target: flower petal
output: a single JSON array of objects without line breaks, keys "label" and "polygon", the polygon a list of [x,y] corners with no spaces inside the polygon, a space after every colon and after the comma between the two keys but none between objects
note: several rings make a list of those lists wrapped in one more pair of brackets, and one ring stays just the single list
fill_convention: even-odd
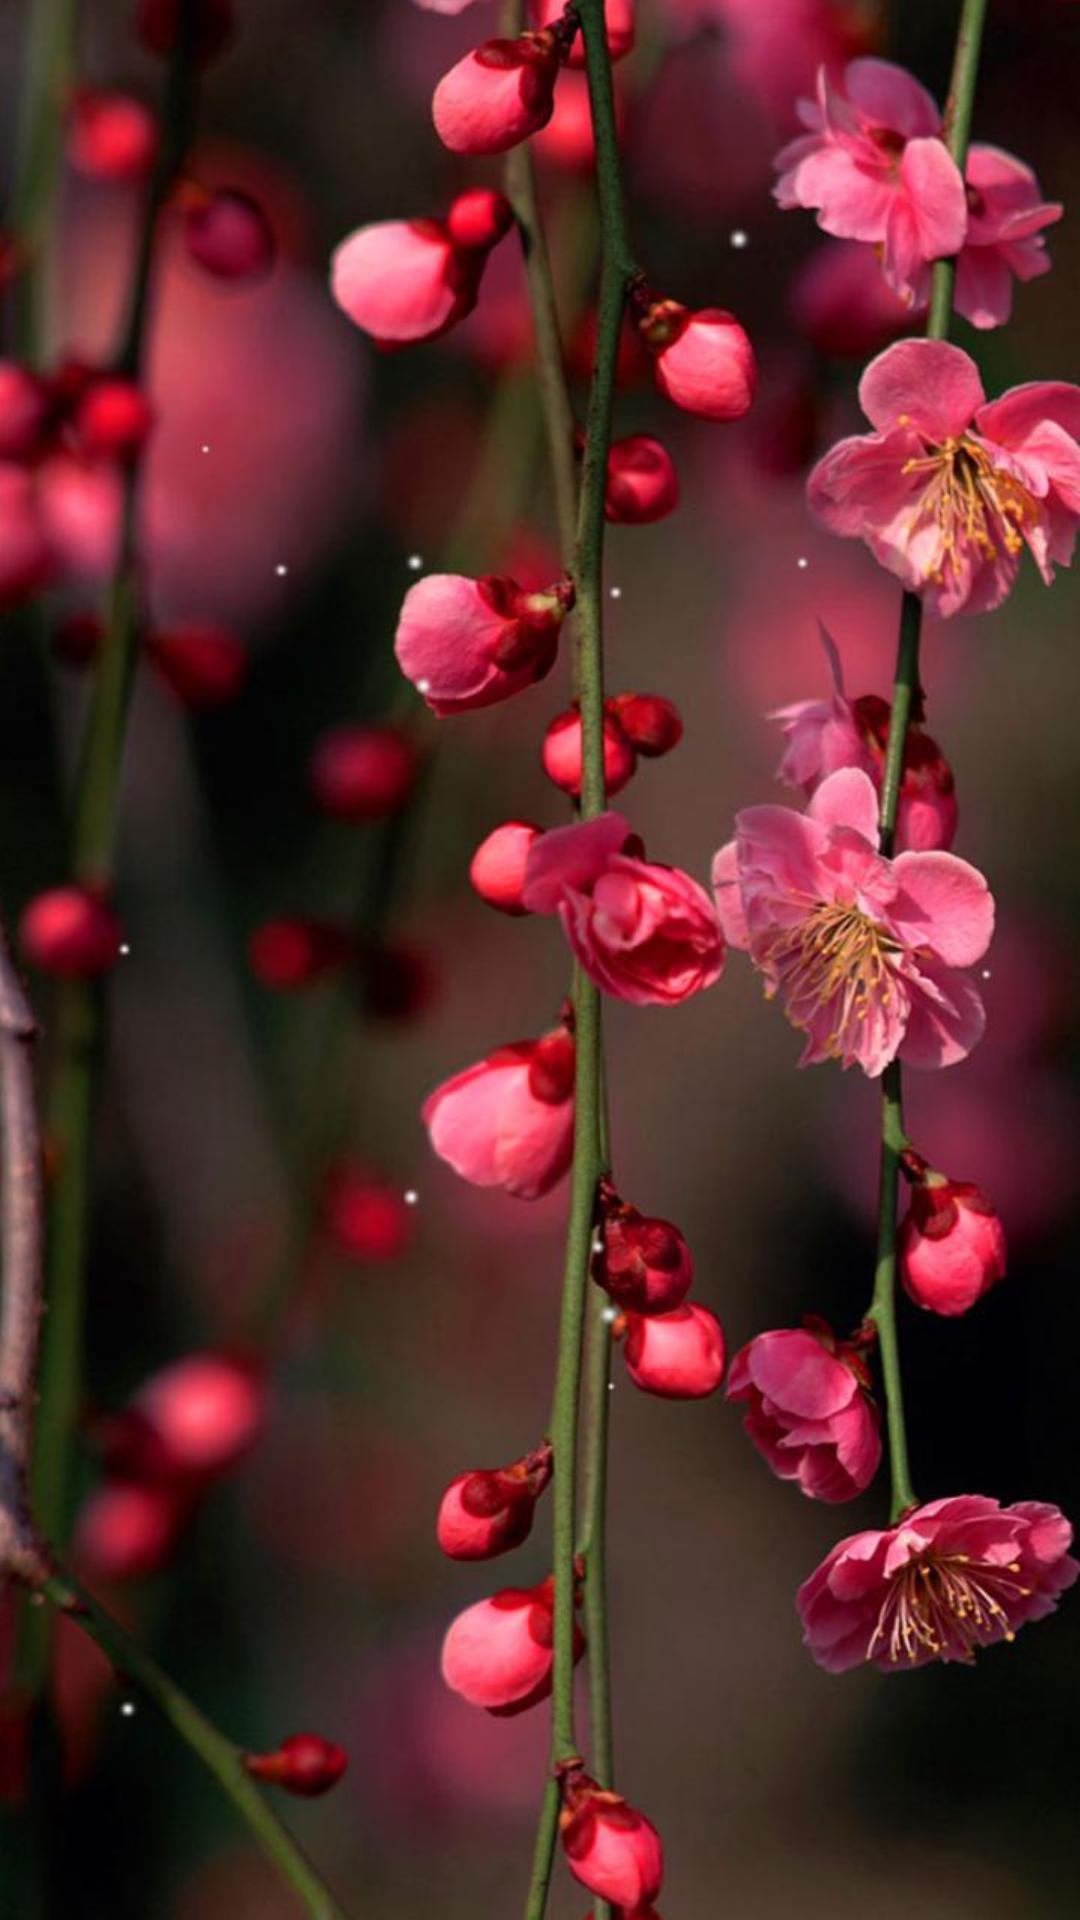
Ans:
[{"label": "flower petal", "polygon": [[739,884],[737,842],[732,840],[719,850],[714,858],[711,875],[718,920],[724,937],[730,946],[745,951],[750,944]]},{"label": "flower petal", "polygon": [[808,806],[808,815],[824,827],[846,827],[861,835],[875,850],[879,843],[879,804],[876,789],[867,774],[860,769],[848,767],[838,770],[827,777],[817,789]]},{"label": "flower petal", "polygon": [[545,832],[534,844],[529,853],[522,893],[523,904],[529,912],[550,913],[557,911],[567,890],[586,891],[606,868],[611,858],[621,850],[630,835],[629,822],[619,812],[607,811],[593,820]]},{"label": "flower petal", "polygon": [[928,946],[946,965],[963,967],[972,965],[984,955],[992,936],[994,923],[994,900],[983,874],[963,860],[945,851],[902,852],[892,864],[899,891],[887,907],[890,921],[908,944],[915,947]]},{"label": "flower petal", "polygon": [[863,375],[859,389],[859,400],[865,414],[878,431],[887,432],[910,421],[934,438],[946,439],[963,433],[986,398],[977,369],[970,357],[959,348],[945,342],[915,339],[897,342],[875,358]]}]

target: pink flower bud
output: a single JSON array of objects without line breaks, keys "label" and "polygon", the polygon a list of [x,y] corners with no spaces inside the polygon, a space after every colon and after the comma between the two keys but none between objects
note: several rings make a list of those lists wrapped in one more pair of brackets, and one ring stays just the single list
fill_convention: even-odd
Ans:
[{"label": "pink flower bud", "polygon": [[184,214],[183,237],[190,258],[216,278],[231,281],[249,281],[264,278],[273,268],[276,252],[275,240],[265,213],[250,195],[237,189],[216,189],[211,193],[200,197]]},{"label": "pink flower bud", "polygon": [[631,525],[649,524],[663,519],[675,509],[679,500],[678,475],[670,455],[660,441],[649,435],[637,434],[617,442],[610,448],[605,499],[605,516],[610,522]]},{"label": "pink flower bud", "polygon": [[516,39],[491,39],[469,53],[446,74],[435,89],[432,108],[435,127],[444,144],[455,153],[481,155],[506,151],[542,128],[550,118],[554,107],[554,87],[560,65],[554,33],[524,34]]},{"label": "pink flower bud", "polygon": [[757,366],[748,335],[731,314],[721,309],[689,310],[670,300],[652,304],[638,323],[654,357],[654,373],[658,387],[672,402],[694,415],[722,422],[737,420],[747,412],[753,400],[757,382]]},{"label": "pink flower bud", "polygon": [[654,1826],[621,1796],[602,1789],[578,1766],[568,1769],[563,1777],[560,1834],[567,1863],[573,1875],[594,1895],[636,1914],[655,1899],[662,1885],[664,1866],[662,1844]]},{"label": "pink flower bud", "polygon": [[855,1349],[838,1343],[826,1323],[814,1321],[801,1328],[770,1331],[755,1338],[732,1359],[726,1397],[746,1403],[745,1431],[778,1478],[797,1481],[805,1495],[835,1504],[855,1497],[873,1481],[881,1459],[880,1425],[864,1363]]},{"label": "pink flower bud", "polygon": [[421,1112],[434,1150],[464,1178],[479,1186],[500,1186],[519,1197],[533,1200],[550,1190],[565,1175],[572,1154],[574,1121],[573,1038],[566,1029],[557,1029],[541,1041],[528,1041],[506,1046],[442,1084],[428,1098]]},{"label": "pink flower bud", "polygon": [[189,16],[193,50],[197,59],[207,63],[224,48],[231,36],[234,22],[232,0],[139,0],[137,30],[143,46],[149,51],[160,56],[167,56],[177,42],[185,5],[190,5]]},{"label": "pink flower bud", "polygon": [[635,1385],[658,1396],[677,1399],[706,1397],[715,1391],[721,1382],[725,1364],[725,1338],[716,1316],[707,1309],[688,1301],[668,1313],[645,1316],[638,1313],[627,1313],[624,1355],[628,1372]]},{"label": "pink flower bud", "polygon": [[660,757],[672,750],[682,738],[683,726],[680,714],[674,704],[662,696],[625,693],[613,697],[608,704],[637,753],[645,757]]},{"label": "pink flower bud", "polygon": [[316,1734],[302,1733],[288,1737],[274,1752],[262,1755],[246,1754],[242,1758],[246,1771],[261,1782],[278,1786],[298,1796],[314,1797],[329,1791],[340,1779],[347,1769],[348,1757],[344,1749]]},{"label": "pink flower bud", "polygon": [[908,1210],[899,1230],[897,1246],[901,1277],[907,1293],[919,1306],[951,1317],[966,1312],[1006,1274],[1006,1244],[1002,1223],[984,1194],[972,1183],[956,1182],[927,1168],[919,1156],[909,1151],[904,1156],[905,1169],[914,1180]]},{"label": "pink flower bud", "polygon": [[[550,1579],[531,1589],[506,1589],[469,1607],[453,1621],[442,1644],[441,1669],[445,1684],[472,1704],[505,1717],[521,1712],[548,1696],[551,1686],[554,1582]],[[584,1652],[584,1637],[575,1628],[575,1660]]]},{"label": "pink flower bud", "polygon": [[419,765],[419,755],[411,737],[394,725],[368,726],[345,724],[329,731],[318,741],[310,763],[309,777],[313,798],[323,811],[341,819],[359,821],[381,819],[399,810],[408,800],[414,787]]},{"label": "pink flower bud", "polygon": [[464,252],[440,220],[418,219],[373,223],[357,229],[338,246],[331,259],[331,288],[334,299],[355,325],[383,344],[402,344],[437,338],[475,307],[485,256]]},{"label": "pink flower bud", "polygon": [[122,925],[104,900],[89,890],[73,885],[54,888],[37,895],[25,908],[19,924],[19,943],[28,965],[63,978],[92,978],[109,970],[118,960],[123,940]]},{"label": "pink flower bud", "polygon": [[559,628],[574,595],[569,582],[558,582],[544,593],[524,593],[514,580],[497,575],[474,579],[456,575],[432,574],[418,581],[404,598],[394,648],[401,670],[440,717],[497,703],[539,680],[552,668],[557,652]]},{"label": "pink flower bud", "polygon": [[343,930],[333,923],[313,916],[279,916],[255,928],[249,939],[248,954],[252,970],[263,985],[279,991],[301,990],[344,967],[349,951],[349,940]]},{"label": "pink flower bud", "polygon": [[247,650],[231,631],[213,623],[189,621],[149,635],[145,642],[146,653],[159,675],[183,706],[196,710],[209,709],[224,705],[237,696],[247,677],[249,662]]},{"label": "pink flower bud", "polygon": [[[582,766],[582,726],[579,712],[571,708],[549,722],[542,745],[541,758],[545,772],[556,786],[575,798],[580,795]],[[612,795],[624,788],[636,769],[636,755],[617,717],[609,711],[605,711],[603,729],[604,770],[607,794]]]},{"label": "pink flower bud", "polygon": [[79,89],[72,100],[67,123],[67,159],[75,169],[87,177],[103,181],[136,181],[144,179],[152,168],[159,143],[154,115],[142,102],[129,95]]},{"label": "pink flower bud", "polygon": [[[898,814],[897,839],[902,848],[913,851],[948,850],[952,845],[958,825],[958,809],[953,772],[937,743],[916,723],[909,728],[905,745],[903,774]],[[879,696],[865,695],[853,701],[853,716],[869,748],[872,776],[880,790],[891,716],[891,704]]]},{"label": "pink flower bud", "polygon": [[526,912],[521,896],[529,852],[542,830],[528,822],[510,821],[493,830],[478,847],[470,865],[470,880],[476,892],[489,904],[508,914],[520,915]]},{"label": "pink flower bud", "polygon": [[447,230],[456,246],[469,250],[488,251],[502,239],[512,226],[514,217],[510,202],[501,191],[484,188],[466,190],[454,200],[447,216]]},{"label": "pink flower bud", "polygon": [[[605,0],[604,15],[607,42],[611,61],[618,61],[632,50],[635,38],[635,0]],[[557,26],[565,12],[566,0],[531,0],[532,15],[537,28],[552,28]],[[567,58],[568,65],[579,68],[585,65],[583,37],[579,29],[571,42]]]},{"label": "pink flower bud", "polygon": [[176,1477],[205,1478],[225,1473],[253,1445],[263,1425],[266,1411],[266,1388],[257,1370],[250,1364],[221,1352],[193,1353],[152,1375],[137,1392],[131,1404],[155,1437],[165,1470]]},{"label": "pink flower bud", "polygon": [[442,1551],[452,1558],[462,1560],[486,1560],[517,1547],[528,1537],[532,1529],[536,1503],[551,1480],[553,1461],[552,1448],[547,1444],[508,1467],[492,1470],[475,1470],[458,1475],[448,1486],[440,1504],[437,1522],[437,1538]]},{"label": "pink flower bud", "polygon": [[612,1193],[605,1195],[602,1231],[603,1249],[594,1262],[593,1277],[619,1306],[639,1314],[665,1314],[681,1305],[693,1281],[693,1263],[689,1248],[679,1229],[663,1219],[647,1217]]},{"label": "pink flower bud", "polygon": [[86,388],[76,410],[75,430],[82,447],[91,458],[131,459],[140,451],[153,425],[154,413],[142,390],[131,380],[107,377],[93,380]]},{"label": "pink flower bud", "polygon": [[37,449],[47,419],[48,399],[44,383],[27,368],[15,361],[0,361],[0,460],[19,460],[31,457]]},{"label": "pink flower bud", "polygon": [[86,668],[99,657],[104,633],[103,623],[98,615],[88,612],[70,614],[57,623],[50,636],[51,649],[56,658],[71,667]]},{"label": "pink flower bud", "polygon": [[189,1501],[166,1482],[145,1483],[125,1480],[106,1480],[85,1500],[74,1528],[73,1554],[81,1570],[100,1579],[120,1582],[145,1578],[160,1570],[171,1559],[189,1511]]},{"label": "pink flower bud", "polygon": [[322,1203],[322,1223],[340,1255],[362,1263],[384,1263],[396,1259],[404,1252],[410,1234],[410,1216],[401,1191],[355,1163],[341,1161],[327,1174]]}]

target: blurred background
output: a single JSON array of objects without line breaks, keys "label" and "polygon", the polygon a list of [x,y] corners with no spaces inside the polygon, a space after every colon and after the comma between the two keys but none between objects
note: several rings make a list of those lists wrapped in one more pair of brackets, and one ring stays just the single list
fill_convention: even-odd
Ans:
[{"label": "blurred background", "polygon": [[[506,707],[435,724],[399,680],[390,649],[400,600],[417,574],[455,563],[544,582],[558,573],[518,259],[509,241],[494,256],[476,315],[442,342],[380,355],[329,301],[328,254],[360,222],[435,213],[498,165],[452,160],[429,124],[433,82],[496,23],[487,0],[452,19],[394,0],[238,0],[235,41],[204,81],[194,172],[256,194],[278,243],[274,273],[255,288],[207,283],[165,230],[148,364],[160,422],[150,456],[143,552],[154,620],[224,622],[250,661],[236,698],[195,715],[154,672],[139,675],[124,777],[118,899],[131,949],[113,976],[92,1247],[77,1538],[90,1579],[231,1735],[255,1748],[311,1726],[349,1749],[350,1772],[326,1801],[284,1811],[350,1909],[373,1920],[521,1912],[544,1763],[546,1714],[490,1720],[441,1688],[438,1643],[452,1614],[497,1586],[544,1577],[547,1515],[514,1559],[469,1569],[443,1560],[432,1537],[438,1494],[456,1471],[514,1459],[543,1433],[552,1379],[566,1189],[535,1205],[468,1188],[430,1154],[418,1107],[431,1086],[493,1048],[551,1026],[567,986],[567,956],[554,923],[496,917],[469,890],[466,865],[479,838],[507,816],[560,823],[565,805],[538,765],[542,729],[568,699],[567,666]],[[801,1647],[793,1592],[839,1535],[885,1521],[883,1484],[843,1511],[812,1505],[772,1479],[722,1398],[684,1406],[638,1394],[615,1356],[610,1529],[618,1784],[660,1825],[668,1851],[665,1918],[1023,1920],[1077,1909],[1078,1604],[967,1670],[827,1677]],[[957,9],[934,0],[887,9],[803,0],[640,0],[639,45],[618,71],[637,249],[658,292],[735,311],[761,353],[759,404],[736,429],[677,416],[628,355],[616,430],[659,432],[679,464],[683,504],[663,526],[609,530],[608,689],[664,693],[683,711],[686,737],[671,760],[642,766],[620,804],[655,855],[703,877],[739,806],[780,796],[774,706],[827,691],[817,620],[836,637],[852,694],[889,692],[899,593],[865,552],[814,530],[803,503],[806,466],[839,432],[857,430],[857,360],[807,291],[809,263],[833,243],[771,202],[771,159],[820,60],[871,47],[903,61],[943,99]],[[923,657],[929,721],[958,777],[961,853],[988,872],[999,903],[986,1040],[968,1064],[910,1086],[910,1132],[930,1161],[988,1189],[1011,1240],[1009,1281],[955,1325],[900,1309],[914,1475],[923,1499],[961,1490],[1080,1506],[1075,1410],[1080,1099],[1074,990],[1080,929],[1075,574],[1046,592],[1026,561],[1020,587],[998,615],[929,627]],[[732,1346],[811,1310],[854,1326],[870,1294],[877,1092],[857,1074],[794,1072],[800,1044],[736,954],[718,988],[674,1012],[610,1008],[608,1035],[617,1183],[640,1207],[679,1221]],[[295,1908],[196,1765],[75,1632],[64,1633],[57,1676],[67,1799],[49,1844],[52,1912],[81,1920],[283,1920]],[[1064,0],[994,0],[974,132],[1026,159],[1066,216],[1048,235],[1053,274],[1019,290],[1007,330],[955,336],[977,353],[989,393],[1030,378],[1078,379],[1080,9]],[[100,606],[109,477],[81,468],[55,476],[68,568],[43,607],[11,609],[0,649],[0,897],[7,920],[64,873],[64,798],[86,709],[87,675],[52,656],[43,680],[37,627]],[[132,1516],[102,1509],[102,1434],[147,1377],[189,1351],[248,1346],[269,1333],[275,1360],[263,1430],[242,1461],[149,1543]],[[107,355],[121,313],[139,192],[66,171],[51,354]],[[415,737],[425,768],[404,810],[366,825],[328,819],[311,798],[310,755],[328,727],[391,715]],[[535,144],[574,364],[584,371],[596,241],[580,104],[567,75],[557,121]],[[351,925],[354,957],[297,993],[274,992],[251,966],[252,930],[282,913]],[[82,6],[79,65],[87,83],[156,100],[162,73],[135,42],[128,0]],[[28,1916],[22,1774],[11,1739],[0,1850],[0,1913]],[[9,183],[29,0],[0,3],[0,107]],[[560,1867],[551,1912],[572,1920],[585,1906]],[[38,977],[34,997],[49,1034],[50,985]]]}]

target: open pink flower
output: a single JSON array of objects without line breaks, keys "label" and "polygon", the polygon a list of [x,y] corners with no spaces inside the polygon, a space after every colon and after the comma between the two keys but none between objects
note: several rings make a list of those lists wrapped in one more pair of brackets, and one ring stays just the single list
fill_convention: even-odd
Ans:
[{"label": "open pink flower", "polygon": [[626,847],[636,847],[626,820],[613,811],[593,820],[544,834],[530,850],[522,898],[528,911],[559,914],[572,950],[591,979],[607,993],[636,1005],[675,1005],[716,982],[723,968],[724,946],[716,913],[705,890],[683,871],[648,862]]},{"label": "open pink flower", "polygon": [[[954,307],[977,328],[988,329],[1005,324],[1011,316],[1014,278],[1026,282],[1049,272],[1051,264],[1045,248],[1044,229],[1062,217],[1062,204],[1043,201],[1035,173],[1026,164],[999,148],[977,143],[970,148],[965,169],[968,216],[967,237],[958,261],[954,292]],[[928,303],[930,270],[926,267],[916,283],[916,300],[921,307]]]},{"label": "open pink flower", "polygon": [[[777,777],[794,787],[801,787],[808,799],[828,775],[844,767],[857,767],[869,775],[880,794],[891,711],[888,702],[875,695],[861,696],[852,702],[846,694],[840,655],[829,633],[821,626],[819,631],[834,684],[831,698],[796,702],[773,711],[769,717],[780,723],[786,742]],[[936,742],[916,723],[908,727],[897,826],[897,847],[921,851],[950,848],[956,835],[958,814],[953,773]]]},{"label": "open pink flower", "polygon": [[871,243],[881,248],[885,276],[897,292],[912,295],[925,263],[958,254],[966,236],[968,216],[963,177],[941,138],[941,116],[934,100],[908,73],[887,61],[856,59],[846,67],[841,86],[831,84],[824,67],[820,70],[816,100],[799,102],[798,112],[808,131],[782,149],[775,160],[779,175],[774,196],[783,208],[816,208],[820,228],[838,237]]},{"label": "open pink flower", "polygon": [[574,593],[569,581],[557,583],[544,593],[527,593],[508,577],[488,576],[476,579],[450,574],[431,574],[418,581],[405,596],[395,639],[395,653],[402,670],[436,714],[442,716],[499,703],[544,677],[555,662],[560,627]]},{"label": "open pink flower", "polygon": [[489,251],[508,230],[513,218],[509,203],[501,193],[479,190],[458,196],[446,220],[423,218],[406,221],[382,221],[360,227],[339,244],[331,259],[331,289],[336,303],[356,325],[381,343],[403,343],[434,339],[474,309]]},{"label": "open pink flower", "polygon": [[572,1154],[574,1122],[574,1042],[569,1032],[560,1026],[540,1040],[507,1045],[439,1086],[428,1098],[421,1112],[434,1150],[464,1178],[479,1186],[501,1186],[522,1199],[536,1199],[556,1185],[568,1168]]},{"label": "open pink flower", "polygon": [[977,1650],[1003,1640],[1011,1641],[1020,1627],[1055,1611],[1059,1595],[1075,1582],[1080,1566],[1068,1553],[1073,1529],[1056,1506],[1028,1500],[1003,1508],[997,1500],[976,1494],[943,1498],[915,1509],[890,1529],[858,1533],[840,1542],[800,1589],[796,1599],[806,1642],[819,1665],[836,1674],[870,1661],[887,1673],[910,1669],[934,1661],[971,1663]]},{"label": "open pink flower", "polygon": [[746,1402],[745,1431],[779,1479],[797,1480],[804,1494],[833,1504],[851,1499],[868,1486],[876,1474],[881,1458],[880,1425],[864,1364],[855,1350],[838,1343],[824,1322],[766,1332],[754,1338],[733,1358],[726,1391],[727,1398]]},{"label": "open pink flower", "polygon": [[1080,387],[1062,382],[1027,382],[987,404],[977,368],[961,349],[943,342],[907,339],[885,350],[866,370],[859,388],[860,402],[875,431],[840,441],[817,464],[808,478],[809,505],[831,532],[863,539],[880,562],[939,615],[990,610],[1005,600],[1015,580],[1025,542],[1048,585],[1056,564],[1070,564],[1080,510]]},{"label": "open pink flower", "polygon": [[746,949],[765,976],[767,995],[782,993],[789,1022],[807,1035],[801,1065],[834,1058],[876,1077],[894,1057],[921,1067],[943,1067],[967,1056],[981,1036],[985,1022],[982,1000],[966,971],[984,955],[993,930],[993,899],[981,873],[949,852],[905,852],[890,860],[879,854],[879,797],[865,772],[852,768],[834,773],[817,789],[806,814],[775,806],[753,807],[737,815],[736,838],[717,854],[713,874],[721,925],[729,942]]}]

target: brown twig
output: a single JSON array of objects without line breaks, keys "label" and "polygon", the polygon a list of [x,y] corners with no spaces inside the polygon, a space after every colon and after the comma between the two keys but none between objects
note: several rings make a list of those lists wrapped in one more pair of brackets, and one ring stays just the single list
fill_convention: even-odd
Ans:
[{"label": "brown twig", "polygon": [[36,1535],[29,1507],[29,1471],[42,1304],[43,1198],[42,1144],[35,1089],[34,1058],[37,1027],[4,934],[0,928],[0,1115],[3,1135],[0,1180],[0,1257],[2,1261],[2,1297],[0,1301],[0,1573],[38,1585],[50,1572],[50,1559]]}]

